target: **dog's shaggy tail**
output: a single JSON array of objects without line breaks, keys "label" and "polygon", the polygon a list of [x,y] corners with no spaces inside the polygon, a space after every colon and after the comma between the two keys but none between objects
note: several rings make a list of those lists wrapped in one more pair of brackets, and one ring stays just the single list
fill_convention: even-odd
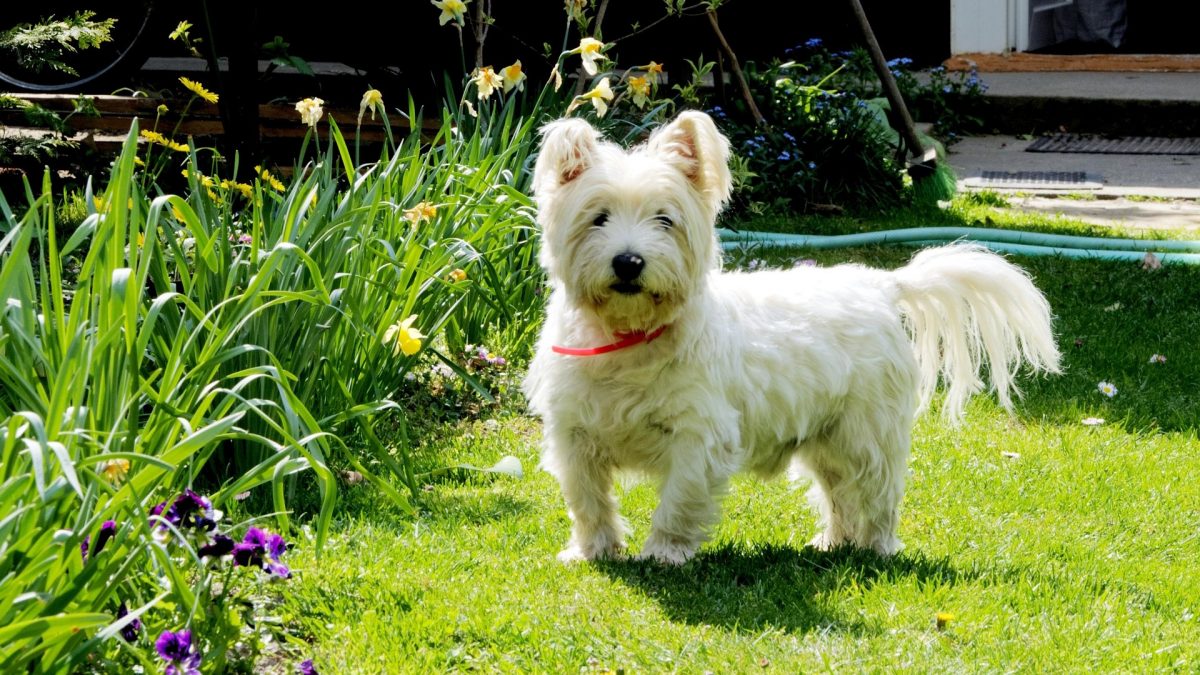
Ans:
[{"label": "dog's shaggy tail", "polygon": [[984,387],[980,371],[986,357],[992,386],[1001,405],[1012,412],[1012,394],[1020,395],[1014,379],[1023,362],[1034,372],[1059,372],[1059,355],[1052,332],[1050,306],[1025,272],[977,244],[956,244],[920,251],[908,265],[893,272],[899,291],[898,305],[909,325],[920,370],[920,409],[926,409],[936,388],[939,372],[947,390],[943,411],[952,422],[960,419],[967,400]]}]

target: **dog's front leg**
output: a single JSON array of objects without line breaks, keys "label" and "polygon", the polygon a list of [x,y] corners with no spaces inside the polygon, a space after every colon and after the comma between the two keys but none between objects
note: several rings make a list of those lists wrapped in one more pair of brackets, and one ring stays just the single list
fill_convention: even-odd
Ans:
[{"label": "dog's front leg", "polygon": [[660,487],[660,502],[652,517],[652,529],[637,559],[652,559],[665,564],[681,565],[693,557],[719,515],[718,499],[726,492],[732,468],[727,462],[720,461],[720,453],[707,450],[698,443],[672,455],[671,464]]},{"label": "dog's front leg", "polygon": [[558,479],[572,522],[572,533],[568,544],[558,555],[559,561],[568,562],[620,557],[624,554],[627,524],[619,514],[617,501],[613,491],[613,468],[609,460],[601,456],[593,442],[581,431],[549,435],[549,448],[543,458],[543,465]]}]

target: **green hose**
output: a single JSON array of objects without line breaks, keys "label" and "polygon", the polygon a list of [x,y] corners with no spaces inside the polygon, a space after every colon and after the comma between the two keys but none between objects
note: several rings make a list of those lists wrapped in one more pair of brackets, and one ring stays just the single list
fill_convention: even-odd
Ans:
[{"label": "green hose", "polygon": [[1127,261],[1142,261],[1147,251],[1153,251],[1161,263],[1200,264],[1200,241],[1185,241],[1118,239],[1035,233],[987,228],[953,227],[926,227],[832,236],[718,230],[724,248],[728,250],[750,245],[773,247],[798,247],[824,249],[883,244],[933,245],[962,240],[978,243],[994,251],[1032,256],[1056,255],[1068,258]]}]

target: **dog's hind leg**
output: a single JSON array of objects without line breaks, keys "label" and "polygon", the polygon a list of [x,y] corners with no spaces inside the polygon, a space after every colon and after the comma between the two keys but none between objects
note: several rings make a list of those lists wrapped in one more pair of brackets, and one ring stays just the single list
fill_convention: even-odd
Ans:
[{"label": "dog's hind leg", "polygon": [[568,562],[620,557],[624,554],[627,524],[619,514],[617,501],[613,491],[614,476],[611,463],[600,457],[592,443],[580,432],[547,435],[548,445],[542,459],[542,466],[559,480],[572,523],[572,533],[568,544],[558,555],[559,561]]},{"label": "dog's hind leg", "polygon": [[843,418],[842,422],[821,440],[806,441],[801,447],[798,456],[804,471],[815,481],[808,495],[821,516],[822,532],[813,539],[812,545],[824,551],[848,542],[889,556],[903,547],[896,535],[899,522],[899,504],[903,495],[909,446],[908,423],[881,425],[873,429]]}]

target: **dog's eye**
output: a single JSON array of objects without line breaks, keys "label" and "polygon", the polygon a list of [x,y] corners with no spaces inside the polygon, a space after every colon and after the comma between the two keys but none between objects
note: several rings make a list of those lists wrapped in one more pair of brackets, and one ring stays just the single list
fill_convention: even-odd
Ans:
[{"label": "dog's eye", "polygon": [[664,214],[660,214],[654,218],[660,225],[666,228],[670,228],[674,226],[674,221],[668,216]]},{"label": "dog's eye", "polygon": [[603,227],[606,225],[608,218],[608,213],[601,212],[592,220],[592,225],[596,227]]}]

